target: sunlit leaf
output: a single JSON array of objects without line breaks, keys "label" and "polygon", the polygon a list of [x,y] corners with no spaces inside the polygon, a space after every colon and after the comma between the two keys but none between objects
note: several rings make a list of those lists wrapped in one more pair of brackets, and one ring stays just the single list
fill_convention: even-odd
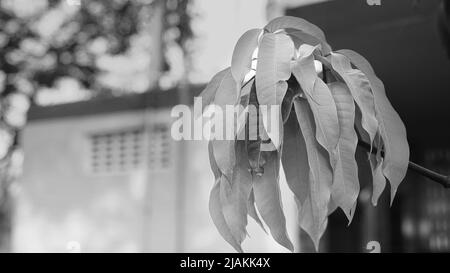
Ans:
[{"label": "sunlit leaf", "polygon": [[375,104],[369,81],[365,75],[361,71],[352,68],[350,60],[345,56],[340,54],[332,53],[331,56],[331,63],[332,67],[347,85],[357,105],[361,111],[362,117],[362,126],[369,135],[370,141],[368,144],[372,145],[376,134],[378,130],[378,122],[375,116]]},{"label": "sunlit leaf", "polygon": [[296,48],[299,48],[302,44],[306,44],[314,46],[319,46],[320,44],[320,48],[325,56],[331,52],[331,48],[327,42],[310,34],[306,33],[303,31],[295,29],[288,28],[284,30],[287,32],[285,33],[291,37],[294,43]]},{"label": "sunlit leaf", "polygon": [[234,78],[237,83],[241,84],[245,76],[251,69],[252,55],[258,44],[258,37],[261,33],[261,29],[251,29],[246,32],[240,37],[235,46],[232,57],[231,66],[231,71]]},{"label": "sunlit leaf", "polygon": [[214,100],[216,95],[216,93],[224,78],[231,71],[229,67],[217,73],[211,80],[199,96],[200,97],[202,98],[202,105],[203,109],[201,110],[204,110],[206,106],[210,105]]},{"label": "sunlit leaf", "polygon": [[269,32],[274,32],[281,29],[285,29],[286,31],[290,31],[295,30],[300,31],[321,41],[321,44],[325,45],[326,52],[330,52],[332,50],[326,42],[325,34],[323,32],[319,27],[301,18],[289,16],[283,16],[274,19],[269,22],[264,29]]},{"label": "sunlit leaf", "polygon": [[302,45],[300,49],[301,54],[293,67],[292,73],[296,78],[305,94],[313,113],[316,126],[317,126],[316,137],[318,141],[329,153],[333,159],[335,152],[339,137],[339,126],[336,106],[331,92],[326,84],[318,77],[315,69],[313,51],[314,51],[314,47],[307,45]]},{"label": "sunlit leaf", "polygon": [[[290,67],[290,62],[294,55],[294,45],[291,39],[286,34],[279,34],[267,33],[262,38],[258,53],[258,62],[256,74],[256,87],[257,97],[260,105],[269,107],[281,102],[287,89],[287,86],[280,87],[279,82],[288,80],[291,74]],[[268,130],[269,137],[277,148],[280,146],[280,139],[279,132],[272,133],[272,130]],[[267,112],[262,111],[265,128],[269,128],[266,122],[270,119],[267,116]],[[279,95],[281,91],[283,94]]]}]

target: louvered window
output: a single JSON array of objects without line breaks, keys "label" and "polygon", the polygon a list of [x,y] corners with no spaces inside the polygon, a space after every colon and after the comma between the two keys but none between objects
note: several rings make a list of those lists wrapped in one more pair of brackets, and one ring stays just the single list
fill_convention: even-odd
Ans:
[{"label": "louvered window", "polygon": [[143,155],[144,146],[143,129],[133,129],[131,130],[127,130],[97,134],[91,135],[90,139],[91,149],[91,168],[93,173],[115,173],[128,172],[137,169],[142,166],[144,159],[144,153]]},{"label": "louvered window", "polygon": [[167,170],[172,166],[172,140],[170,134],[170,130],[167,124],[156,124],[150,127],[149,134],[149,140],[148,144],[149,148],[149,160],[148,164],[151,171]]},{"label": "louvered window", "polygon": [[[152,124],[146,129],[142,128],[127,129],[108,132],[97,133],[89,135],[90,155],[90,169],[93,174],[115,174],[126,173],[147,167],[151,171],[163,171],[172,167],[172,141],[168,124]],[[148,134],[144,134],[147,130]]]}]

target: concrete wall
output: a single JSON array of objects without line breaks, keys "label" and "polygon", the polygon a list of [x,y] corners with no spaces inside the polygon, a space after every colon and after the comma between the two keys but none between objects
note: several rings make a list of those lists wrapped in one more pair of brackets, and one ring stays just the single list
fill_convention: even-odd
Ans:
[{"label": "concrete wall", "polygon": [[[93,174],[89,168],[89,134],[116,131],[128,128],[149,127],[155,122],[165,121],[170,127],[171,121],[169,109],[162,111],[133,111],[89,116],[38,120],[28,124],[22,136],[25,157],[23,174],[18,184],[16,207],[14,216],[13,251],[20,252],[66,252],[79,247],[82,252],[218,252],[234,251],[219,235],[209,216],[208,207],[209,192],[213,183],[213,177],[209,165],[206,141],[170,142],[171,157],[173,161],[167,170],[149,170],[147,161],[140,169],[127,173],[103,174]],[[253,236],[244,243],[244,248],[248,251],[285,251],[268,236],[263,233],[253,220],[249,220],[249,233]],[[296,225],[294,205],[289,194],[284,194],[287,198],[288,217],[292,238],[296,239]],[[185,150],[188,159],[182,161],[179,156],[180,148]],[[149,134],[146,148],[154,141]]]}]

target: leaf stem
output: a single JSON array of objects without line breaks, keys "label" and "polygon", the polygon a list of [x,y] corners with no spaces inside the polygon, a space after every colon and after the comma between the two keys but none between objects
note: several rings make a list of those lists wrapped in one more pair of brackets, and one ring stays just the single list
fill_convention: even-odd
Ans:
[{"label": "leaf stem", "polygon": [[[445,188],[450,188],[450,175],[446,176],[438,173],[434,171],[428,169],[416,163],[410,161],[408,165],[408,169],[413,171],[420,175],[421,175],[428,178],[433,181],[438,183],[444,187]],[[359,140],[358,145],[363,148],[369,152],[370,152],[370,148],[371,146],[363,141]],[[375,154],[377,153],[377,149],[376,147],[372,147],[372,153]],[[381,154],[384,158],[384,153],[385,152],[381,151]]]},{"label": "leaf stem", "polygon": [[[418,174],[430,179],[431,180],[443,186],[444,188],[449,189],[450,187],[450,175],[443,175],[436,172],[428,169],[416,163],[410,161],[408,165],[408,169],[413,171]],[[370,152],[370,150],[371,146],[363,141],[359,140],[358,145],[360,146],[369,152]],[[246,83],[244,83],[242,87],[243,87],[248,84],[251,80],[255,78],[255,76],[251,77]],[[377,151],[376,147],[372,147],[372,153],[376,155]],[[381,151],[381,154],[384,158],[384,153],[385,152]]]}]

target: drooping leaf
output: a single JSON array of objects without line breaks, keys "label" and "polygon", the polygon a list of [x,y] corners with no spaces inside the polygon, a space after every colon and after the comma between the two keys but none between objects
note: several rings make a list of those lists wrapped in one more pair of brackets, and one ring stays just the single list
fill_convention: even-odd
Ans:
[{"label": "drooping leaf", "polygon": [[377,149],[377,153],[375,155],[371,153],[369,156],[369,160],[371,168],[373,180],[373,185],[372,198],[371,200],[373,205],[376,206],[379,198],[384,190],[386,183],[386,179],[383,174],[382,168],[383,162],[383,158],[381,154],[382,146],[381,136],[378,133],[375,140],[375,148]]},{"label": "drooping leaf", "polygon": [[285,81],[279,81],[276,86],[276,105],[258,105],[257,117],[254,112],[249,115],[251,119],[249,123],[253,128],[258,128],[257,134],[259,139],[261,140],[260,151],[273,151],[279,149],[274,143],[278,142],[282,139],[283,135],[283,129],[282,110],[281,105],[287,91],[288,86]]},{"label": "drooping leaf", "polygon": [[236,241],[240,244],[244,239],[246,234],[247,218],[247,207],[248,201],[252,187],[252,176],[249,170],[250,169],[245,142],[246,141],[236,141],[236,163],[234,167],[231,183],[227,181],[221,181],[220,190],[220,194],[222,205],[222,210],[227,224]]},{"label": "drooping leaf", "polygon": [[261,29],[252,29],[245,32],[239,39],[235,46],[232,57],[231,66],[231,71],[234,78],[237,83],[241,84],[245,76],[251,69],[252,55],[258,44],[258,37],[261,33]]},{"label": "drooping leaf", "polygon": [[[288,89],[288,85],[286,81],[279,81],[276,86],[276,105],[268,105],[262,106],[261,113],[267,113],[267,115],[261,114],[263,126],[261,130],[262,138],[261,151],[271,151],[276,150],[280,148],[276,143],[280,143],[283,138],[283,126],[282,109],[281,107]],[[270,142],[263,140],[270,139]]]},{"label": "drooping leaf", "polygon": [[240,208],[241,205],[239,193],[237,187],[233,187],[232,182],[228,181],[226,177],[222,175],[220,182],[220,200],[222,208],[222,212],[227,225],[230,231],[236,242],[240,245],[245,238],[246,233],[247,217],[246,206],[244,211]]},{"label": "drooping leaf", "polygon": [[302,205],[308,196],[309,188],[309,165],[307,155],[306,144],[300,129],[295,112],[293,110],[292,113],[289,117],[284,127],[283,149],[282,156],[282,164],[286,178],[287,183],[290,189]]},{"label": "drooping leaf", "polygon": [[380,162],[377,162],[374,155],[370,155],[370,164],[372,172],[373,182],[373,189],[371,201],[374,206],[377,206],[377,203],[379,198],[384,190],[386,183],[386,179],[383,174],[382,169],[383,159],[381,158]]},{"label": "drooping leaf", "polygon": [[[294,55],[294,45],[291,39],[286,35],[281,33],[279,34],[268,33],[263,35],[260,44],[258,52],[258,61],[255,80],[256,82],[256,89],[258,101],[260,105],[268,107],[281,103],[283,95],[280,95],[280,92],[286,93],[287,86],[281,86],[280,88],[279,82],[288,80],[291,74],[290,67],[290,62]],[[272,130],[268,130],[269,136],[277,149],[280,145],[281,140],[277,132],[272,133]],[[265,124],[269,120],[266,111],[262,111],[264,125],[267,130],[269,124]]]},{"label": "drooping leaf", "polygon": [[291,37],[294,43],[296,48],[299,48],[302,44],[306,44],[314,46],[319,46],[323,53],[323,55],[327,55],[331,52],[331,48],[327,42],[322,40],[321,39],[297,29],[296,29],[289,28],[285,29],[286,33]]},{"label": "drooping leaf", "polygon": [[265,157],[267,158],[264,167],[264,171],[262,175],[254,175],[253,189],[257,208],[268,227],[272,236],[279,244],[292,251],[295,250],[293,246],[287,232],[285,215],[284,215],[279,184],[279,175],[280,159],[277,151],[273,151],[271,152],[263,152]]},{"label": "drooping leaf", "polygon": [[369,80],[371,89],[374,96],[376,116],[379,123],[379,129],[384,145],[383,174],[389,180],[391,187],[391,204],[395,196],[398,187],[406,175],[409,161],[409,145],[407,140],[406,129],[399,115],[392,106],[387,97],[385,92],[384,85],[381,80],[377,77],[373,69],[367,60],[356,52],[349,50],[339,50],[338,52],[348,57],[355,66],[364,73]]},{"label": "drooping leaf", "polygon": [[[370,146],[372,151],[367,151],[367,158],[362,159],[368,161],[371,170],[372,176],[373,191],[372,192],[372,205],[376,206],[379,198],[384,190],[386,183],[386,179],[383,174],[382,167],[383,159],[381,155],[382,145],[381,135],[378,132],[373,143],[373,146]],[[362,128],[362,117],[360,109],[355,109],[355,128],[358,135],[362,142],[369,144],[370,142],[370,138],[366,131]],[[372,154],[373,149],[377,149],[377,155]],[[358,162],[361,164],[361,161]]]},{"label": "drooping leaf", "polygon": [[248,107],[250,102],[250,93],[253,88],[256,95],[256,88],[254,83],[254,79],[252,79],[242,87],[239,102],[239,104],[242,108],[242,112],[239,113],[237,118],[236,131],[235,129],[236,135],[238,140],[246,140],[245,135],[246,133],[244,129],[248,118],[249,111]]},{"label": "drooping leaf", "polygon": [[253,106],[249,110],[248,117],[247,115],[246,130],[247,150],[249,162],[251,169],[253,174],[259,174],[263,173],[263,167],[265,163],[265,157],[261,157],[261,149],[260,149],[262,141],[264,141],[267,136],[260,133],[265,131],[262,122],[262,118],[260,112],[259,105],[256,93],[256,88],[252,88],[250,92],[249,102],[249,106]]},{"label": "drooping leaf", "polygon": [[[250,193],[252,178],[249,170],[245,141],[238,141],[234,140],[235,134],[232,139],[227,138],[222,140],[212,139],[212,151],[218,167],[223,174],[220,181],[220,195],[222,207],[222,212],[226,222],[236,242],[240,245],[244,239],[246,234],[247,216],[247,201]],[[236,89],[238,89],[234,80],[230,72],[226,74],[221,84],[218,89],[215,100],[215,104],[225,112],[227,107],[234,106],[238,101]],[[236,128],[236,124],[234,119],[230,120],[223,116],[223,124],[225,129],[231,127]]]},{"label": "drooping leaf", "polygon": [[340,133],[336,106],[331,92],[326,84],[318,77],[315,69],[313,53],[315,49],[314,47],[307,45],[303,45],[299,48],[301,54],[293,67],[292,73],[296,78],[305,94],[314,116],[315,123],[317,127],[316,134],[317,141],[328,151],[332,161],[335,157],[335,152],[339,138]]},{"label": "drooping leaf", "polygon": [[230,69],[226,69],[223,73],[221,81],[220,81],[214,98],[214,102],[217,106],[221,107],[224,112],[227,105],[235,105],[238,100],[238,95],[236,90],[241,90],[232,76]]},{"label": "drooping leaf", "polygon": [[369,80],[360,70],[352,69],[350,60],[346,56],[332,52],[331,57],[331,66],[344,81],[348,87],[354,99],[362,114],[362,126],[369,135],[370,139],[370,144],[371,146],[378,130],[378,122],[375,115],[375,106],[374,97],[371,91]]},{"label": "drooping leaf", "polygon": [[[223,114],[223,125],[221,129],[222,133],[222,139],[212,139],[213,150],[215,159],[219,168],[223,175],[230,181],[232,180],[232,175],[235,162],[235,156],[234,139],[227,139],[225,129],[235,126],[234,121],[227,119]],[[227,106],[234,106],[237,101],[237,86],[231,74],[230,68],[225,73],[218,87],[214,101],[215,105],[221,109],[224,114]]]},{"label": "drooping leaf", "polygon": [[210,194],[209,203],[209,209],[211,217],[217,229],[223,238],[235,249],[239,252],[242,252],[242,249],[240,245],[236,240],[227,224],[224,216],[222,210],[222,206],[220,194],[220,181],[223,177],[219,169],[215,160],[213,150],[212,144],[210,141],[208,145],[209,156],[211,168],[215,177],[215,182]]},{"label": "drooping leaf", "polygon": [[239,252],[243,252],[243,251],[239,243],[235,239],[230,230],[225,220],[224,216],[222,212],[222,207],[220,197],[220,178],[216,180],[216,181],[212,189],[210,194],[209,205],[209,209],[211,217],[217,229],[221,235],[235,250]]},{"label": "drooping leaf", "polygon": [[253,189],[252,189],[249,197],[247,207],[248,213],[257,223],[263,230],[267,235],[266,227],[265,229],[264,225],[259,216],[255,205],[255,199],[253,191]]},{"label": "drooping leaf", "polygon": [[300,31],[315,38],[319,40],[323,46],[326,52],[330,52],[331,50],[330,46],[326,42],[325,34],[323,32],[319,27],[301,18],[289,16],[284,16],[273,19],[269,22],[264,29],[267,31],[272,33],[278,30],[283,29],[287,31],[291,30],[295,30]]},{"label": "drooping leaf", "polygon": [[215,180],[219,179],[222,174],[221,173],[215,159],[213,150],[213,146],[211,141],[209,141],[208,144],[208,152],[211,169],[214,175],[215,179]]},{"label": "drooping leaf", "polygon": [[354,208],[360,189],[358,177],[358,169],[355,156],[358,140],[354,127],[355,119],[355,107],[353,99],[348,87],[342,83],[337,82],[328,84],[336,104],[340,129],[340,135],[337,150],[337,154],[338,158],[334,172],[333,182],[331,190],[331,195],[333,200],[344,212],[350,222],[353,217]]},{"label": "drooping leaf", "polygon": [[230,74],[230,68],[227,68],[217,73],[211,80],[204,89],[199,96],[200,97],[202,98],[202,111],[215,100],[216,93],[224,78],[229,72]]},{"label": "drooping leaf", "polygon": [[331,193],[331,188],[333,177],[328,154],[318,142],[315,137],[316,126],[314,124],[314,119],[313,114],[307,101],[302,99],[296,99],[294,102],[295,111],[301,132],[305,142],[309,167],[308,180],[307,184],[308,188],[306,200],[300,205],[299,218],[300,225],[309,235],[312,239],[317,251],[320,239],[325,231]]},{"label": "drooping leaf", "polygon": [[281,106],[282,116],[283,123],[286,123],[290,115],[293,105],[294,98],[300,95],[302,92],[297,81],[296,81],[294,76],[290,76],[292,77],[288,80],[288,88],[285,95]]},{"label": "drooping leaf", "polygon": [[213,148],[215,158],[221,172],[228,180],[232,180],[233,168],[235,161],[234,140],[211,140]]}]

